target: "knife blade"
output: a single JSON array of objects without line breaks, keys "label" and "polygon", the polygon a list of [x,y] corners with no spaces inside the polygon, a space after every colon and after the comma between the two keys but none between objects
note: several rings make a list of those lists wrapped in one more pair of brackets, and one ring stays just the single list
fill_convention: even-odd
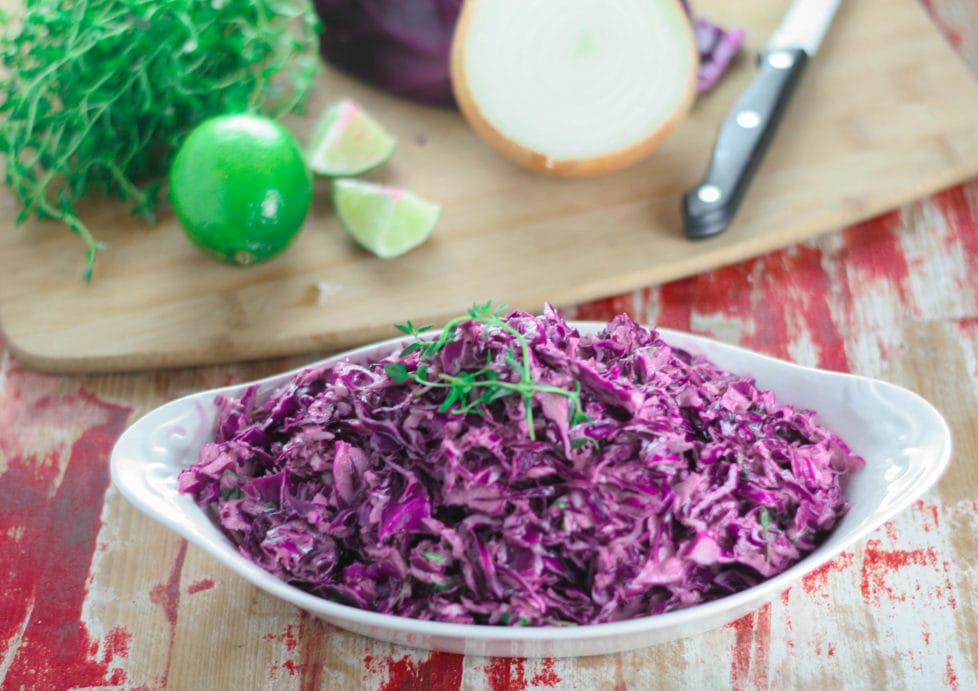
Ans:
[{"label": "knife blade", "polygon": [[724,231],[733,219],[809,60],[816,54],[842,0],[794,0],[779,26],[759,54],[757,73],[723,121],[719,129],[707,173],[699,184],[685,193],[683,200],[684,233],[688,238],[697,239],[711,237]]}]

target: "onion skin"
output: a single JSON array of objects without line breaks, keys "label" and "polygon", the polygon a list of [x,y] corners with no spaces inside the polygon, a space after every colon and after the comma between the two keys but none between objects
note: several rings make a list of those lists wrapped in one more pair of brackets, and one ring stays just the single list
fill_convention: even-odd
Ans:
[{"label": "onion skin", "polygon": [[502,132],[486,117],[472,93],[465,67],[466,43],[471,27],[475,4],[481,0],[465,0],[458,19],[451,51],[451,81],[458,108],[477,135],[513,162],[534,171],[558,177],[589,177],[607,174],[629,167],[646,158],[664,142],[688,113],[697,95],[699,56],[691,24],[687,23],[685,29],[689,34],[688,44],[690,48],[689,72],[685,77],[686,87],[682,98],[670,116],[641,138],[622,148],[614,149],[600,155],[581,158],[556,158],[515,141]]}]

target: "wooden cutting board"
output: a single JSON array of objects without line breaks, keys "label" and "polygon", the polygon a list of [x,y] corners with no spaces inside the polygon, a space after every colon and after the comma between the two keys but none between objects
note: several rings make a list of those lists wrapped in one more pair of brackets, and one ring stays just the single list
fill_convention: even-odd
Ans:
[{"label": "wooden cutting board", "polygon": [[[328,202],[328,184],[321,180],[306,227],[290,251],[270,263],[245,269],[222,266],[199,254],[185,238],[167,207],[155,227],[144,224],[115,202],[91,202],[82,208],[83,219],[110,248],[99,256],[93,282],[82,283],[83,245],[63,227],[38,221],[12,228],[18,205],[5,190],[0,199],[0,241],[0,323],[7,345],[28,367],[61,372],[114,371],[212,363],[330,350],[394,334],[391,324],[406,319],[438,323],[485,299],[537,311],[545,300],[561,306],[689,275],[770,251],[864,219],[978,174],[978,85],[917,2],[910,0],[847,0],[804,79],[732,228],[716,238],[693,243],[683,238],[679,211],[681,194],[703,176],[718,122],[753,74],[753,56],[779,21],[788,2],[699,0],[697,9],[722,24],[747,28],[749,39],[743,57],[715,90],[701,97],[673,137],[643,163],[615,175],[585,180],[553,179],[517,168],[478,140],[458,114],[395,100],[327,69],[322,75],[309,112],[316,114],[338,97],[356,97],[400,138],[399,149],[374,179],[408,187],[445,205],[442,219],[428,244],[396,260],[378,260],[357,249],[341,230]],[[303,137],[312,123],[296,118],[287,123]]]}]

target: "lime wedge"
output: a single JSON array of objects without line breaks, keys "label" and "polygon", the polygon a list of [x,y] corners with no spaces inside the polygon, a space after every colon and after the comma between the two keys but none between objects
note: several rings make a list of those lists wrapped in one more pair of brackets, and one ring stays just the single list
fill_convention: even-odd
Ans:
[{"label": "lime wedge", "polygon": [[399,256],[420,245],[429,237],[440,216],[441,207],[409,191],[362,180],[339,179],[334,181],[332,191],[333,204],[341,223],[352,238],[364,248],[381,258],[391,258]]},{"label": "lime wedge", "polygon": [[363,174],[379,166],[388,160],[396,147],[397,139],[358,103],[351,99],[343,99],[327,109],[314,130],[307,153],[309,167],[317,174],[332,177],[348,177]]}]

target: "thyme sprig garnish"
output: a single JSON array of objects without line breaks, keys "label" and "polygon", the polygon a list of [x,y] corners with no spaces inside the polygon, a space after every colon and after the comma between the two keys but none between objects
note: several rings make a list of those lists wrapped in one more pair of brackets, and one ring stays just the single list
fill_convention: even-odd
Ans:
[{"label": "thyme sprig garnish", "polygon": [[772,557],[772,551],[770,527],[771,527],[771,517],[767,507],[761,507],[759,512],[758,519],[762,529],[762,534],[766,547],[766,557],[768,562],[770,562]]},{"label": "thyme sprig garnish", "polygon": [[[582,409],[580,384],[576,382],[573,390],[541,383],[533,377],[531,347],[525,336],[504,319],[505,305],[493,307],[491,301],[473,306],[466,314],[455,318],[446,323],[438,338],[425,338],[432,325],[417,327],[410,321],[395,325],[398,330],[415,339],[400,352],[401,358],[419,351],[420,364],[413,372],[401,361],[385,364],[385,372],[397,383],[411,381],[430,389],[444,389],[447,395],[437,410],[456,414],[483,414],[483,407],[514,393],[522,397],[529,437],[535,439],[533,408],[533,395],[537,393],[552,393],[570,398],[569,423],[573,425],[590,420]],[[497,364],[494,368],[492,354],[487,352],[486,366],[474,371],[463,371],[453,375],[443,372],[432,375],[429,362],[449,343],[454,339],[460,326],[472,321],[503,330],[514,338],[518,347],[504,352],[503,361],[519,377],[517,381],[504,380]]]}]

